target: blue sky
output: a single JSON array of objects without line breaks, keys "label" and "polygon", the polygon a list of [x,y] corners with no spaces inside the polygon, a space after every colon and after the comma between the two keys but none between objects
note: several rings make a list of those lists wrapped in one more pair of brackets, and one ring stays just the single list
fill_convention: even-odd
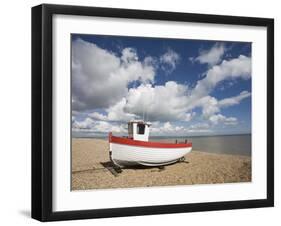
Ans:
[{"label": "blue sky", "polygon": [[126,122],[132,119],[143,118],[152,122],[152,135],[168,136],[179,135],[184,136],[222,134],[251,133],[251,43],[217,41],[199,40],[188,40],[153,38],[72,34],[72,128],[74,136],[93,136],[106,134],[111,131],[122,134],[126,134]]}]

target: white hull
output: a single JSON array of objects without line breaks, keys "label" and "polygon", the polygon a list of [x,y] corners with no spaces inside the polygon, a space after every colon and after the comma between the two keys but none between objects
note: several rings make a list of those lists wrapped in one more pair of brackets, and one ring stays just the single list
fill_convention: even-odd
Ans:
[{"label": "white hull", "polygon": [[181,158],[192,150],[192,147],[169,148],[147,147],[127,145],[126,144],[110,143],[110,153],[112,161],[117,165],[121,167],[140,164],[140,165],[151,166],[158,166],[170,164],[176,162]]}]

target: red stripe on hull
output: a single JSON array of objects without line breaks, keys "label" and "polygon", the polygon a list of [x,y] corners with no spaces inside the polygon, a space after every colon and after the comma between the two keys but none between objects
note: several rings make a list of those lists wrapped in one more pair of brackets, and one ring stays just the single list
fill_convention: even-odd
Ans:
[{"label": "red stripe on hull", "polygon": [[141,141],[135,140],[128,138],[118,137],[114,136],[113,137],[111,133],[109,135],[109,141],[110,143],[114,143],[126,145],[137,146],[147,147],[158,148],[181,148],[192,147],[192,143],[169,143],[151,142]]}]

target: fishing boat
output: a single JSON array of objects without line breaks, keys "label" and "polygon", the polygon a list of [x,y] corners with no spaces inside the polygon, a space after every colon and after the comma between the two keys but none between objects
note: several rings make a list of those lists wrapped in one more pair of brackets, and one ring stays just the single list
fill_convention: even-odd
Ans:
[{"label": "fishing boat", "polygon": [[152,124],[141,120],[133,120],[128,123],[128,137],[121,137],[113,136],[111,132],[109,134],[109,152],[111,161],[117,166],[122,168],[123,167],[136,165],[153,166],[162,166],[174,163],[179,161],[183,159],[186,154],[192,150],[192,143],[186,141],[182,143],[178,142],[172,143],[157,142],[153,142],[149,141],[149,128]]}]

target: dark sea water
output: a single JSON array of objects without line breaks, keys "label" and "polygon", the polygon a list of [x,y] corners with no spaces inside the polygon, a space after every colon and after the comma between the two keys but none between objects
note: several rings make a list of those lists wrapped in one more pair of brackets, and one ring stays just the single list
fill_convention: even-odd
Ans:
[{"label": "dark sea water", "polygon": [[251,156],[251,134],[244,134],[242,135],[223,135],[213,136],[191,137],[150,137],[150,140],[161,141],[161,140],[167,142],[175,142],[176,139],[181,142],[182,142],[186,139],[193,144],[193,150],[198,151],[200,151],[212,153],[225,154],[240,155]]}]

